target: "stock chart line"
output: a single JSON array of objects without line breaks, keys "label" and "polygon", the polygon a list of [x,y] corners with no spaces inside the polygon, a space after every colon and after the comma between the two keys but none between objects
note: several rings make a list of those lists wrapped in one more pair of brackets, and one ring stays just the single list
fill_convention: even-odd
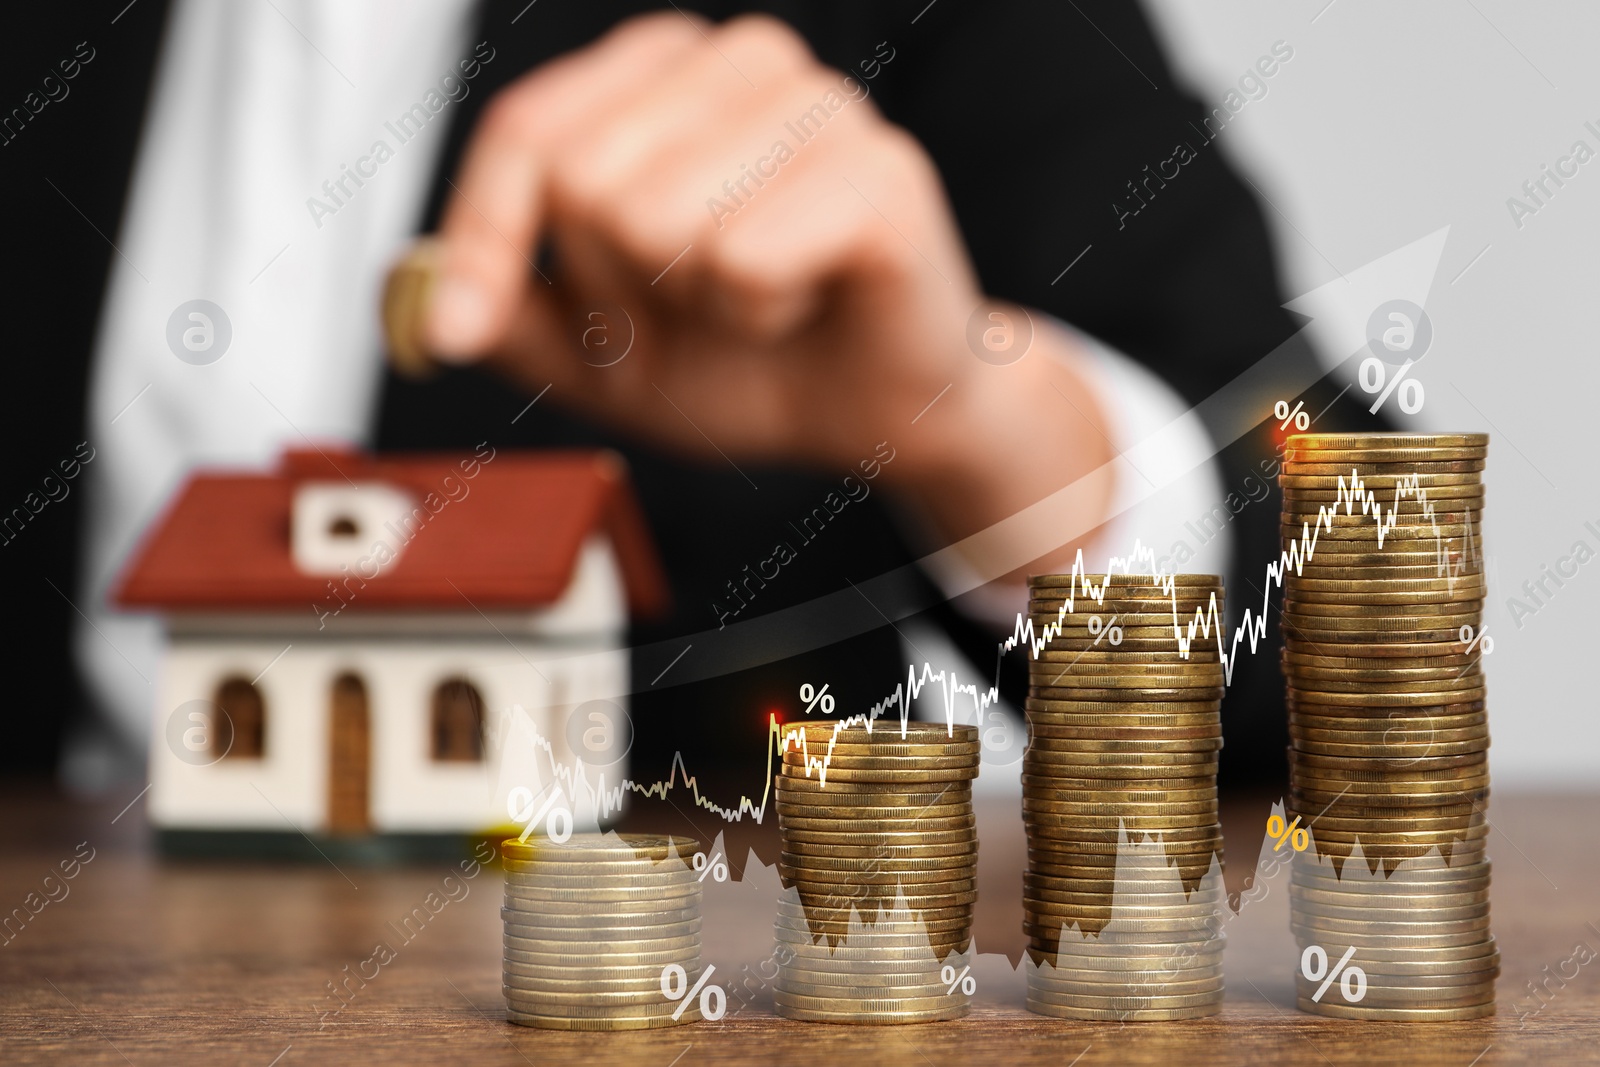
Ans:
[{"label": "stock chart line", "polygon": [[[1180,619],[1176,605],[1176,574],[1159,567],[1155,551],[1136,539],[1128,557],[1110,556],[1102,581],[1096,586],[1079,549],[1068,577],[1068,591],[1055,622],[1044,624],[1037,633],[1028,614],[1019,611],[1014,632],[998,645],[1001,655],[1025,646],[1035,659],[1064,631],[1066,618],[1082,596],[1100,607],[1114,575],[1152,578],[1172,603],[1173,637],[1178,654],[1186,660],[1196,639],[1215,639],[1228,684],[1243,644],[1253,655],[1266,637],[1271,595],[1291,569],[1298,575],[1315,553],[1322,530],[1331,530],[1341,506],[1347,515],[1372,516],[1379,550],[1399,521],[1401,502],[1414,498],[1423,519],[1432,526],[1438,573],[1451,587],[1468,566],[1481,560],[1469,517],[1459,563],[1450,562],[1452,538],[1444,538],[1419,474],[1408,475],[1396,483],[1393,503],[1386,507],[1376,491],[1367,489],[1358,469],[1352,468],[1349,482],[1339,475],[1333,506],[1319,505],[1316,522],[1303,522],[1300,538],[1290,541],[1266,567],[1266,584],[1260,609],[1246,608],[1229,642],[1215,595],[1187,621]],[[666,799],[677,787],[688,789],[695,806],[734,823],[747,815],[762,824],[771,795],[774,758],[792,747],[800,752],[807,776],[815,772],[823,783],[840,733],[854,725],[865,725],[870,733],[876,721],[897,708],[903,737],[911,705],[931,682],[941,686],[946,726],[953,730],[958,696],[970,696],[977,723],[982,724],[989,709],[1001,701],[997,684],[961,682],[953,669],[937,669],[927,661],[908,664],[905,681],[868,710],[833,721],[833,733],[820,755],[813,755],[805,730],[788,728],[770,713],[760,802],[742,794],[736,806],[726,807],[703,795],[680,750],[675,752],[667,779],[644,783],[624,777],[611,785],[603,769],[594,772],[579,759],[568,765],[558,758],[553,744],[527,720],[535,747],[548,759],[551,774],[577,802],[588,796],[602,819],[620,810],[628,795]],[[513,711],[527,718],[520,706]]]}]

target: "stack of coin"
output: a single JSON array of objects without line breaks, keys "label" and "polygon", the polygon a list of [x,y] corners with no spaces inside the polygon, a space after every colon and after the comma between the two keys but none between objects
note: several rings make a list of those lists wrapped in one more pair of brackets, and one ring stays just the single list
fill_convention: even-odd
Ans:
[{"label": "stack of coin", "polygon": [[[632,1030],[669,1026],[701,1019],[698,999],[686,995],[700,972],[701,885],[694,871],[679,856],[694,851],[695,842],[680,838],[592,833],[574,835],[564,843],[535,839],[502,843],[505,872],[503,989],[509,1021],[534,1027],[567,1030]],[[682,981],[664,982],[663,971],[670,967],[683,968]],[[684,991],[676,1003],[663,992],[672,985]]]},{"label": "stack of coin", "polygon": [[[1218,1012],[1223,994],[1219,913],[1223,906],[1216,780],[1224,674],[1219,648],[1223,585],[1218,576],[1048,575],[1031,578],[1030,616],[1036,637],[1049,640],[1030,664],[1031,685],[1025,709],[1030,739],[1023,766],[1024,820],[1029,847],[1025,889],[1025,930],[1029,938],[1028,1003],[1033,1011],[1064,1018],[1142,1020],[1193,1018]],[[1210,627],[1185,647],[1197,618]]]},{"label": "stack of coin", "polygon": [[1498,961],[1488,919],[1489,864],[1485,856],[1488,734],[1480,644],[1484,587],[1480,534],[1487,435],[1307,434],[1288,437],[1283,468],[1283,537],[1301,545],[1302,565],[1286,572],[1283,626],[1290,729],[1291,813],[1309,831],[1323,863],[1297,877],[1291,917],[1302,952],[1338,961],[1349,947],[1368,978],[1366,992],[1352,1003],[1344,986],[1315,998],[1318,987],[1300,967],[1300,1006],[1309,1012],[1365,1018],[1464,1018],[1492,1014]]},{"label": "stack of coin", "polygon": [[970,787],[979,770],[980,748],[977,727],[889,720],[837,729],[827,722],[788,724],[775,794],[782,845],[779,871],[786,889],[776,921],[780,965],[774,991],[777,1013],[791,1019],[860,1023],[909,1023],[957,1018],[969,1011],[971,982],[965,975],[976,886],[977,839]]}]

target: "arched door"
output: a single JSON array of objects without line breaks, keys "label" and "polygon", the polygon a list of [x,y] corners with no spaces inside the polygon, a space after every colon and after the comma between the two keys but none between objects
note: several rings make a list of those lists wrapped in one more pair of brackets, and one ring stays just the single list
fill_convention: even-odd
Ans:
[{"label": "arched door", "polygon": [[361,678],[353,673],[346,673],[335,679],[331,695],[330,720],[328,829],[330,833],[343,834],[365,833],[369,828],[370,735],[367,688]]}]

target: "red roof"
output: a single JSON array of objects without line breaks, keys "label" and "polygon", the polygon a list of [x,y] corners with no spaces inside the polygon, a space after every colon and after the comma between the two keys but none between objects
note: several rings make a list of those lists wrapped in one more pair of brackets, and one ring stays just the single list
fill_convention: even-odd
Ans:
[{"label": "red roof", "polygon": [[[291,510],[296,486],[304,482],[385,483],[412,494],[420,502],[434,493],[437,510],[396,559],[351,598],[350,611],[407,609],[461,611],[534,608],[557,601],[569,584],[582,543],[596,531],[609,535],[633,613],[650,615],[664,608],[668,590],[645,523],[621,459],[611,452],[496,452],[485,461],[471,455],[372,455],[328,449],[288,452],[274,473],[200,472],[192,476],[126,567],[114,597],[119,606],[212,611],[306,610],[306,604],[324,602],[330,575],[309,575],[296,567],[290,549]],[[462,462],[478,464],[475,477],[465,478]],[[459,496],[465,484],[467,495],[439,506],[449,492]]]}]

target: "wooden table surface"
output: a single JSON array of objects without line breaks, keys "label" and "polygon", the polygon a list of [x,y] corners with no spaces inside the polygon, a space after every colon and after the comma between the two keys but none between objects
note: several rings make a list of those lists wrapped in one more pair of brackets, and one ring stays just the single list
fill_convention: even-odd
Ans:
[{"label": "wooden table surface", "polygon": [[[834,1026],[780,1021],[760,998],[723,1021],[634,1034],[562,1034],[509,1025],[500,1016],[500,875],[493,869],[447,884],[444,863],[398,868],[162,860],[153,854],[141,801],[117,817],[133,794],[97,806],[71,803],[42,785],[10,785],[0,792],[0,912],[56,895],[0,948],[0,1063],[60,1062],[144,1065],[189,1062],[271,1065],[322,1063],[624,1064],[654,1067],[731,1063],[1012,1064],[1341,1063],[1473,1065],[1600,1062],[1600,963],[1571,963],[1580,944],[1600,953],[1600,856],[1590,829],[1600,816],[1600,795],[1495,796],[1492,804],[1493,924],[1503,957],[1497,1017],[1453,1024],[1358,1023],[1307,1016],[1293,1008],[1293,948],[1283,878],[1228,923],[1227,1000],[1220,1016],[1196,1021],[1121,1025],[1068,1022],[1031,1015],[1021,1005],[1022,980],[1000,955],[983,957],[975,1011],[963,1021],[904,1027]],[[728,853],[747,875],[707,894],[706,955],[724,976],[761,962],[771,949],[772,871],[744,861],[748,848],[775,859],[776,826],[739,826],[727,837]],[[1015,803],[987,803],[980,813],[981,857],[978,949],[1015,958],[1020,952],[1021,823]],[[1260,797],[1235,799],[1225,812],[1230,886],[1237,890],[1253,868],[1268,802]],[[399,945],[391,962],[342,1001],[328,987],[369,957],[380,939]],[[407,943],[390,928],[434,891],[452,897]],[[44,882],[46,874],[90,852],[72,880]],[[1531,997],[1529,983],[1549,977],[1543,1001]]]}]

